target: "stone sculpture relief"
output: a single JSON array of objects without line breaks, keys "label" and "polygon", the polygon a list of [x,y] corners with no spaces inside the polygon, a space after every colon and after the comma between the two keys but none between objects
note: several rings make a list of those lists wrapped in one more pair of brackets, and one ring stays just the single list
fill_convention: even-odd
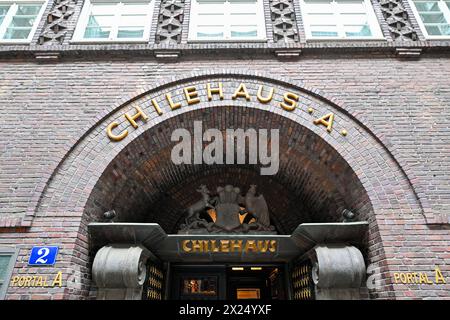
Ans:
[{"label": "stone sculpture relief", "polygon": [[[184,222],[180,227],[178,234],[240,233],[271,234],[276,234],[275,227],[270,224],[270,217],[268,207],[263,195],[256,195],[256,185],[251,185],[246,195],[241,197],[239,188],[228,185],[224,187],[218,187],[216,194],[212,195],[205,185],[201,185],[197,191],[201,194],[202,199],[195,203],[186,210]],[[243,215],[246,218],[242,219]]]}]

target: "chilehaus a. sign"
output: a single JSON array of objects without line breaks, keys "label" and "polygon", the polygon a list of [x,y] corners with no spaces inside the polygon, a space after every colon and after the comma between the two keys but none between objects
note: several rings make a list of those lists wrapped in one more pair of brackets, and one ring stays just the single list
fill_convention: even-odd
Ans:
[{"label": "chilehaus a. sign", "polygon": [[[222,101],[228,93],[232,100],[256,101],[263,105],[268,105],[274,100],[275,88],[260,84],[255,97],[251,95],[246,83],[240,83],[236,88],[226,88],[222,82],[212,83],[209,82],[202,85],[192,86],[188,86],[182,89],[184,100],[174,101],[173,92],[164,93],[165,103],[171,111],[179,109],[184,105],[193,105],[199,103],[203,100],[209,102],[213,100],[213,96],[217,96]],[[123,116],[128,123],[128,128],[121,131],[117,128],[120,124],[119,119],[115,120],[108,124],[106,131],[107,135],[111,141],[120,141],[128,136],[130,127],[136,129],[139,127],[138,120],[145,122],[149,119],[148,112],[142,106],[135,106],[135,114],[125,113]],[[292,112],[297,108],[303,109],[313,115],[314,109],[308,106],[309,100],[302,101],[301,95],[288,91],[282,93],[282,101],[276,103],[276,106],[288,112]],[[328,132],[332,132],[335,115],[333,112],[329,112],[322,116],[313,118],[313,124],[323,126]],[[163,113],[163,109],[156,99],[152,97],[150,107],[154,109],[160,117]],[[339,134],[346,136],[347,132],[344,128]],[[206,96],[201,95],[205,93],[206,91]]]}]

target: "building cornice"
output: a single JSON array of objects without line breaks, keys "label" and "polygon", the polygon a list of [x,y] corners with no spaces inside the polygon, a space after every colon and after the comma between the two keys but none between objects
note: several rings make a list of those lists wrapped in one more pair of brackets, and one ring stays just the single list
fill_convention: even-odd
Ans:
[{"label": "building cornice", "polygon": [[381,52],[395,56],[405,56],[397,53],[407,51],[416,52],[413,56],[417,57],[417,53],[421,54],[427,52],[450,52],[450,40],[446,41],[418,41],[414,42],[408,41],[401,42],[375,41],[320,41],[304,43],[277,44],[271,43],[195,43],[174,45],[154,44],[132,44],[128,43],[92,44],[48,45],[0,45],[0,58],[35,58],[44,55],[50,55],[56,58],[68,58],[81,57],[85,58],[119,56],[124,54],[138,56],[164,57],[166,52],[173,60],[181,56],[201,54],[215,54],[219,53],[225,55],[233,53],[267,55],[278,56],[279,52],[289,53],[290,51],[297,53],[292,56],[299,56],[310,53],[316,54],[341,53],[377,53]]}]

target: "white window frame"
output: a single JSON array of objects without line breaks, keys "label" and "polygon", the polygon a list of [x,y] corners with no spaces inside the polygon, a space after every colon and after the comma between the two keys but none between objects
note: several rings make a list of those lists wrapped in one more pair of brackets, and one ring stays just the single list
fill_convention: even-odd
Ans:
[{"label": "white window frame", "polygon": [[308,15],[306,11],[306,4],[304,0],[300,0],[301,11],[307,40],[321,41],[338,40],[352,41],[355,40],[386,40],[383,34],[381,29],[380,24],[377,18],[372,4],[370,0],[363,0],[365,8],[367,8],[366,13],[368,19],[368,23],[372,34],[371,36],[349,37],[345,36],[345,32],[343,27],[346,22],[344,22],[340,13],[337,2],[335,0],[331,0],[331,4],[333,15],[337,24],[338,37],[322,37],[312,36],[311,31]]},{"label": "white window frame", "polygon": [[[211,37],[205,38],[197,38],[196,34],[198,30],[197,25],[192,22],[197,21],[198,11],[200,4],[195,0],[191,0],[190,14],[189,25],[188,42],[267,42],[266,26],[263,0],[256,0],[256,10],[257,22],[256,20],[257,28],[257,37],[253,37],[231,38],[231,33],[230,26],[225,26],[224,31],[224,38],[215,38]],[[231,5],[229,0],[225,0],[224,9],[225,16],[230,16],[230,7]]]},{"label": "white window frame", "polygon": [[[417,9],[415,5],[413,0],[408,0],[411,8],[415,16],[421,30],[426,39],[450,39],[450,35],[429,35]],[[438,5],[448,23],[450,24],[450,8],[448,8],[444,0],[436,0],[438,1]]]},{"label": "white window frame", "polygon": [[[48,3],[48,0],[20,0],[4,1],[0,0],[0,4],[10,4],[11,6],[8,11],[0,27],[0,44],[9,44],[7,43],[16,44],[27,44],[31,42],[35,34],[43,15]],[[3,39],[3,37],[14,16],[17,11],[18,4],[41,4],[41,8],[37,16],[31,29],[27,39]]]},{"label": "white window frame", "polygon": [[[150,31],[153,19],[155,0],[120,0],[116,1],[104,0],[100,0],[96,1],[86,0],[84,4],[72,39],[70,43],[123,43],[121,42],[148,43],[150,36]],[[141,3],[143,4],[148,3],[149,8],[148,15],[148,22],[144,27],[143,38],[117,38],[118,27],[118,23],[122,8],[124,3]],[[116,3],[114,14],[117,24],[113,25],[110,34],[110,38],[84,38],[84,34],[88,23],[92,7],[92,3],[96,4],[100,3],[113,5]],[[116,34],[116,37],[111,36]]]}]

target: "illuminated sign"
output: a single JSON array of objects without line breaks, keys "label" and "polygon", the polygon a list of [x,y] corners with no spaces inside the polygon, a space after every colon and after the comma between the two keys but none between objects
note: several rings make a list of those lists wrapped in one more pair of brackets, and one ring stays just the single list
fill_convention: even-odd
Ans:
[{"label": "illuminated sign", "polygon": [[183,240],[181,243],[181,250],[185,253],[275,253],[277,250],[277,240],[244,240],[234,239],[232,240]]}]

